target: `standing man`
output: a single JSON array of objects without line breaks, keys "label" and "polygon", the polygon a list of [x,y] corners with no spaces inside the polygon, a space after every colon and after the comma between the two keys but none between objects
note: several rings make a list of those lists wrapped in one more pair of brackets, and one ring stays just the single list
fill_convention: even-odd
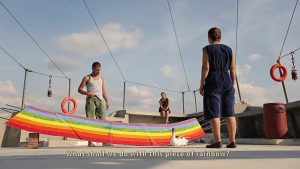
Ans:
[{"label": "standing man", "polygon": [[[85,76],[79,86],[78,91],[79,93],[87,96],[86,99],[86,103],[85,107],[86,115],[88,118],[92,118],[101,119],[103,118],[105,114],[105,109],[106,111],[109,107],[109,102],[106,90],[106,86],[105,83],[104,78],[100,76],[101,64],[98,62],[94,62],[92,65],[92,73],[89,75]],[[95,143],[94,145],[92,141],[89,141],[88,146],[91,147],[95,147]],[[85,92],[84,87],[86,87],[86,91]]]},{"label": "standing man", "polygon": [[236,121],[234,111],[234,95],[235,91],[234,88],[234,84],[236,77],[236,60],[231,48],[225,45],[220,43],[221,37],[221,30],[215,27],[208,30],[208,40],[209,44],[203,48],[203,53],[202,72],[201,79],[200,94],[204,96],[203,103],[204,101],[204,116],[206,120],[210,121],[212,131],[214,139],[214,143],[206,146],[206,148],[222,148],[221,140],[220,125],[221,125],[220,120],[221,117],[225,118],[227,124],[229,136],[229,144],[225,146],[228,148],[235,148],[237,147],[235,139],[236,131]]}]

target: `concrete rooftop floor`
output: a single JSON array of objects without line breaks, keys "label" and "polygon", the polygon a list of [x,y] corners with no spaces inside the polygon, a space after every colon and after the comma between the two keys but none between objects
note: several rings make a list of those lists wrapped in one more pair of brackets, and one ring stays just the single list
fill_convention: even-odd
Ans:
[{"label": "concrete rooftop floor", "polygon": [[157,169],[162,168],[183,169],[204,168],[202,169],[219,168],[227,168],[234,169],[238,168],[251,169],[270,168],[274,169],[295,168],[299,168],[300,164],[300,146],[272,145],[240,145],[235,149],[229,149],[225,148],[219,149],[206,149],[204,144],[196,144],[183,147],[147,147],[125,146],[120,145],[90,148],[88,147],[71,147],[49,148],[30,149],[22,148],[0,148],[0,169],[36,169],[40,168],[47,169],[92,169],[96,168],[113,169],[119,168],[126,169]]}]

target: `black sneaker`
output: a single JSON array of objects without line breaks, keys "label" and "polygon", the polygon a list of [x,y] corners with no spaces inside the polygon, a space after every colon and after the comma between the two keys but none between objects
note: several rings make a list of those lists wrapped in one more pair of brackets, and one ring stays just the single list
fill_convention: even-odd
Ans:
[{"label": "black sneaker", "polygon": [[206,148],[222,148],[222,146],[221,142],[217,142],[206,146]]},{"label": "black sneaker", "polygon": [[237,148],[237,146],[236,142],[231,142],[230,144],[226,145],[226,148]]}]

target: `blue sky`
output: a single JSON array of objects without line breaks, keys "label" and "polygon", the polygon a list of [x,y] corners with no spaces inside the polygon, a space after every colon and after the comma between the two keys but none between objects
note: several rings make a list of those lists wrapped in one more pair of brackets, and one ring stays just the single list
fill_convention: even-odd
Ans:
[{"label": "blue sky", "polygon": [[[185,92],[187,88],[174,34],[166,0],[86,0],[124,75],[127,80]],[[122,101],[123,80],[98,33],[82,1],[78,0],[1,0],[27,29],[43,48],[72,80],[72,94],[79,102],[78,114],[83,114],[85,96],[77,94],[77,88],[83,76],[91,73],[91,64],[95,61],[101,62],[103,67],[102,76],[106,79],[111,106],[110,112],[122,108]],[[284,97],[280,83],[272,81],[269,76],[269,69],[274,64],[279,53],[295,1],[265,0],[258,0],[250,1],[240,0],[237,62],[238,66],[238,75],[243,99],[249,104],[262,106],[264,102],[284,102]],[[209,28],[216,26],[222,29],[222,43],[229,45],[235,51],[236,0],[221,1],[197,0],[170,0],[171,6],[189,82],[192,90],[199,88],[202,47],[207,45],[207,32]],[[48,58],[42,53],[0,5],[0,45],[25,66],[30,69],[52,75],[61,75],[50,62]],[[60,102],[67,94],[68,80],[55,78],[52,85],[53,95],[50,99],[46,95],[48,84],[48,77],[30,73],[28,79],[28,86],[26,104],[55,111],[60,111]],[[20,105],[24,73],[4,52],[0,51],[0,106],[7,104]],[[161,91],[154,89],[133,85],[127,85],[127,100],[126,108],[131,109],[157,111]],[[295,14],[283,53],[287,53],[299,47],[300,14],[299,7]],[[286,82],[287,89],[290,101],[295,101],[300,99],[299,91],[300,87],[299,80],[295,82],[289,76]],[[171,99],[173,112],[182,112],[181,94],[166,92]],[[193,93],[187,93],[185,96],[186,112],[195,112]],[[296,68],[300,68],[300,50],[295,54]],[[290,57],[286,57],[282,61],[290,71],[291,67]],[[202,111],[202,97],[197,93],[197,101],[198,109]]]}]

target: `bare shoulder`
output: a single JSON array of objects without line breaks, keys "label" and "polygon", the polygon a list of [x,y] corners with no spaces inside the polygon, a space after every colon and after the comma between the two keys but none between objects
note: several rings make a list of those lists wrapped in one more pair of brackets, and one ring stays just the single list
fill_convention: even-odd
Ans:
[{"label": "bare shoulder", "polygon": [[88,76],[84,76],[82,80],[82,83],[87,83],[90,79],[91,78],[87,75]]},{"label": "bare shoulder", "polygon": [[83,79],[84,81],[88,81],[90,78],[90,76],[88,75],[84,76]]},{"label": "bare shoulder", "polygon": [[105,80],[104,77],[100,76],[100,78],[103,82]]},{"label": "bare shoulder", "polygon": [[203,55],[208,55],[208,53],[207,48],[203,48]]}]

